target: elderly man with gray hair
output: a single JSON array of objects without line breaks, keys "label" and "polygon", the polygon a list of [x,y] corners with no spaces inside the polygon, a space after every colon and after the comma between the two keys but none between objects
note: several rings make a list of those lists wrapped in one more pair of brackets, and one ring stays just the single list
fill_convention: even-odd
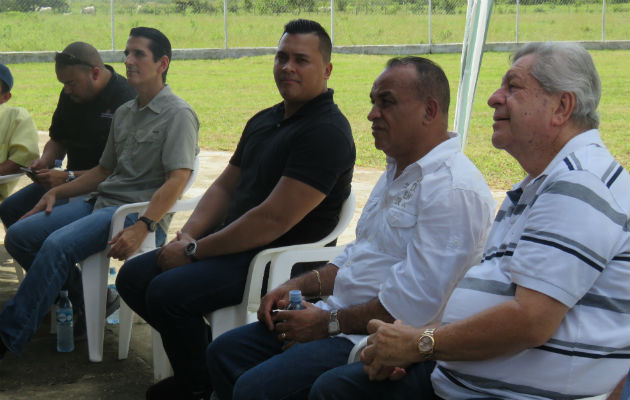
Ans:
[{"label": "elderly man with gray hair", "polygon": [[629,231],[630,199],[630,176],[605,147],[598,133],[599,117],[596,111],[601,91],[600,80],[590,55],[581,46],[564,43],[531,43],[517,51],[499,89],[490,97],[488,104],[495,109],[492,141],[494,146],[505,150],[516,159],[528,175],[509,192],[497,215],[484,251],[483,262],[469,270],[448,301],[441,324],[419,327],[373,320],[367,325],[371,335],[362,354],[362,362],[331,370],[315,381],[310,399],[381,399],[426,398],[461,399],[465,398],[574,399],[609,393],[626,373],[630,364],[630,235]]}]

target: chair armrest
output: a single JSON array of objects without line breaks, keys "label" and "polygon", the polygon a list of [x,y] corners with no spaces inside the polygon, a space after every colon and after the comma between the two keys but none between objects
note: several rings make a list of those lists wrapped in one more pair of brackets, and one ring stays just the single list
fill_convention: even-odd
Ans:
[{"label": "chair armrest", "polygon": [[247,298],[247,310],[250,312],[257,312],[260,302],[260,296],[265,267],[271,261],[269,277],[267,288],[268,291],[277,287],[289,279],[292,268],[294,264],[299,262],[320,261],[327,261],[332,259],[343,250],[346,246],[330,247],[317,247],[313,248],[311,244],[280,247],[264,250],[257,254],[251,262],[244,294],[244,299]]},{"label": "chair armrest", "polygon": [[278,286],[289,278],[292,268],[296,263],[322,261],[327,262],[333,259],[342,252],[345,246],[338,246],[336,247],[324,247],[304,250],[298,249],[289,250],[275,256],[270,267],[268,288],[273,288]]},{"label": "chair armrest", "polygon": [[20,172],[20,173],[4,175],[0,176],[0,184],[7,183],[18,179],[22,176],[24,175],[24,174]]},{"label": "chair armrest", "polygon": [[363,350],[367,345],[368,336],[366,336],[362,339],[356,344],[354,346],[349,355],[348,359],[347,364],[349,364],[360,361],[360,356]]}]

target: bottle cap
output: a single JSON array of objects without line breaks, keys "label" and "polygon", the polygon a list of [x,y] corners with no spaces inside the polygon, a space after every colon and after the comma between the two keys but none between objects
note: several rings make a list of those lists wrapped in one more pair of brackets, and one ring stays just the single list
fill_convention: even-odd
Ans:
[{"label": "bottle cap", "polygon": [[293,303],[301,303],[302,301],[302,297],[301,290],[291,290],[289,294],[290,294],[290,302]]},{"label": "bottle cap", "polygon": [[68,297],[68,290],[61,290],[60,293],[61,296],[64,297]]}]

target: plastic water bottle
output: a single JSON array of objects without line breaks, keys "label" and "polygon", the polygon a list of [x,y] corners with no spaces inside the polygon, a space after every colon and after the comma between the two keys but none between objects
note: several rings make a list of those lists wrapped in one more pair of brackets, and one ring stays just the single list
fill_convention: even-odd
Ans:
[{"label": "plastic water bottle", "polygon": [[[110,267],[109,270],[108,287],[109,291],[108,296],[110,295],[117,296],[117,290],[115,285],[116,275],[116,267]],[[119,324],[119,308],[116,311],[107,317],[107,324]]]},{"label": "plastic water bottle", "polygon": [[301,310],[306,308],[302,303],[302,297],[301,290],[292,290],[289,292],[290,298],[290,304],[288,305],[287,310]]},{"label": "plastic water bottle", "polygon": [[68,297],[68,291],[63,289],[60,293],[60,297],[56,309],[57,346],[57,352],[72,352],[74,349],[73,324],[73,311],[72,304]]}]

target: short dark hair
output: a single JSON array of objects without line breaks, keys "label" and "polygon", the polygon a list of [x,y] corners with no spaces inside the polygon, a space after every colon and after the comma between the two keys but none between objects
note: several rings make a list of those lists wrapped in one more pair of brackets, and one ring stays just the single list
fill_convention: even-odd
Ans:
[{"label": "short dark hair", "polygon": [[101,57],[97,50],[90,44],[83,42],[73,42],[66,47],[62,52],[57,52],[55,56],[55,66],[57,70],[69,66],[82,66],[86,68],[92,68],[97,67],[103,69],[105,68]]},{"label": "short dark hair", "polygon": [[443,113],[447,116],[450,102],[450,88],[448,80],[444,72],[441,67],[432,61],[422,57],[409,56],[407,57],[398,57],[390,59],[387,63],[386,68],[390,68],[408,65],[413,65],[416,70],[418,78],[416,86],[419,96],[423,99],[428,97],[432,97],[436,99]]},{"label": "short dark hair", "polygon": [[1,91],[0,89],[0,94],[2,94],[10,92],[10,90],[8,84],[2,80],[0,80],[0,85]]},{"label": "short dark hair", "polygon": [[331,59],[332,43],[330,38],[326,31],[318,22],[304,19],[297,19],[288,22],[284,27],[284,34],[307,34],[311,33],[316,35],[319,39],[319,50],[323,58],[324,62],[328,63]]},{"label": "short dark hair", "polygon": [[[169,39],[160,31],[154,28],[146,27],[135,27],[130,30],[129,37],[143,37],[149,39],[149,48],[153,55],[154,62],[157,62],[162,56],[166,55],[169,61],[169,67],[172,56],[172,48]],[[162,74],[163,82],[166,82],[166,76],[168,71],[168,67]]]}]

